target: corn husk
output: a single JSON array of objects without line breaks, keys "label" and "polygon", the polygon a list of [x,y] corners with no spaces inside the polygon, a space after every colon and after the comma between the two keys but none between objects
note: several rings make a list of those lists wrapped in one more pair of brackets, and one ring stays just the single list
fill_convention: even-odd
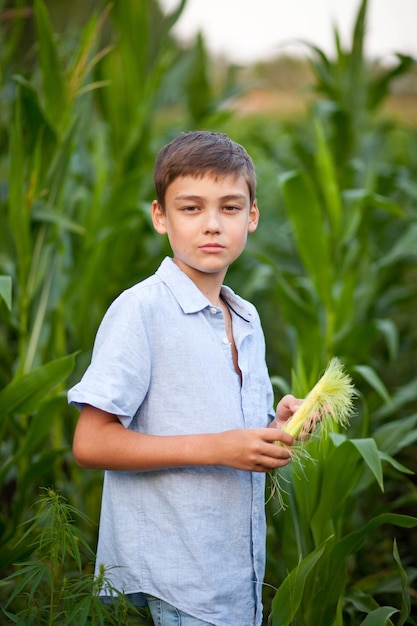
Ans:
[{"label": "corn husk", "polygon": [[340,360],[336,356],[329,363],[323,375],[307,395],[300,407],[286,423],[283,430],[291,435],[296,439],[302,440],[314,433],[315,429],[319,424],[324,437],[336,426],[346,428],[349,424],[350,417],[353,411],[353,398],[355,391],[350,377],[345,373]]},{"label": "corn husk", "polygon": [[[323,440],[332,432],[348,427],[353,411],[353,398],[356,393],[350,377],[344,370],[339,358],[334,357],[329,363],[324,373],[316,384],[307,395],[298,409],[286,423],[283,430],[293,436],[296,440],[296,445],[292,448],[293,454],[292,465],[297,462],[299,470],[303,471],[303,459],[312,459],[304,443],[312,436],[319,437],[319,440]],[[277,496],[281,507],[283,507],[282,491],[284,491],[280,478],[279,470],[275,470],[270,474],[272,482],[272,491],[271,496]],[[285,445],[280,442],[275,442],[279,445]]]}]

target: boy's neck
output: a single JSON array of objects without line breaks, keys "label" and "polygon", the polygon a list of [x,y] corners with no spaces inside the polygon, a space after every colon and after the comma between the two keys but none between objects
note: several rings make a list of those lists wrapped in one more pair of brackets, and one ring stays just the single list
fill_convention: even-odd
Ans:
[{"label": "boy's neck", "polygon": [[197,287],[207,298],[213,306],[221,307],[222,301],[220,295],[224,276],[220,279],[216,274],[216,276],[204,274],[204,275],[196,277],[197,279],[196,281],[193,276],[189,276],[193,281]]},{"label": "boy's neck", "polygon": [[213,306],[221,307],[222,302],[220,296],[221,288],[227,271],[216,273],[204,273],[189,267],[185,267],[174,258],[174,261],[180,268],[194,283],[197,287],[207,298]]}]

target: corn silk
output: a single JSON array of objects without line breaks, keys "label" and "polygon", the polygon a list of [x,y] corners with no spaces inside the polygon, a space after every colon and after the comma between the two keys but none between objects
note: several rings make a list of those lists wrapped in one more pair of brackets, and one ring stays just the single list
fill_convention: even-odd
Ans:
[{"label": "corn silk", "polygon": [[[282,429],[296,439],[296,445],[292,448],[293,454],[292,463],[297,462],[302,466],[302,458],[312,458],[306,447],[306,442],[313,436],[325,441],[330,432],[337,432],[348,427],[354,411],[353,404],[353,398],[356,392],[350,377],[345,371],[339,359],[335,356],[329,363],[325,371],[316,384],[307,395],[298,409],[288,420]],[[270,474],[272,482],[272,495],[278,496],[279,502],[283,507],[282,493],[281,495],[282,485],[280,481],[279,470],[274,470]],[[276,442],[277,445],[285,445],[280,442]]]}]

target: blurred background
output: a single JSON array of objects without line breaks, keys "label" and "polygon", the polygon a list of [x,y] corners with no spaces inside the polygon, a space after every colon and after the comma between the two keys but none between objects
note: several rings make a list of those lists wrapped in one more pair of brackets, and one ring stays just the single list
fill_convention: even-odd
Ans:
[{"label": "blurred background", "polygon": [[88,364],[97,327],[108,305],[121,291],[152,273],[170,251],[165,239],[154,233],[150,218],[155,157],[161,147],[180,132],[202,128],[225,132],[248,149],[256,164],[261,221],[244,254],[229,270],[226,283],[258,307],[266,335],[268,364],[277,397],[289,391],[302,398],[309,391],[334,355],[340,358],[356,387],[355,414],[348,431],[334,433],[324,444],[312,437],[303,465],[282,473],[284,510],[267,483],[268,558],[264,592],[266,625],[416,624],[417,426],[417,74],[415,40],[416,2],[404,0],[293,3],[178,0],[73,0],[70,11],[65,0],[4,0],[0,2],[0,579],[0,619],[6,624],[96,624],[149,623],[146,614],[139,618],[122,604],[113,612],[94,602],[98,585],[92,574],[103,473],[77,469],[70,450],[77,412],[66,404],[66,389],[79,379]]},{"label": "blurred background", "polygon": [[[334,29],[337,28],[343,43],[348,44],[355,21],[358,5],[357,0],[347,0],[342,3],[337,0],[295,0],[289,4],[278,0],[259,0],[256,4],[247,0],[229,0],[225,2],[216,0],[206,3],[196,0],[188,0],[187,5],[173,29],[173,34],[183,42],[190,42],[200,30],[204,35],[208,49],[212,55],[224,56],[231,62],[246,64],[270,60],[284,51],[296,55],[305,54],[299,41],[305,40],[318,46],[328,54],[334,54]],[[397,51],[415,56],[417,49],[415,34],[415,25],[417,18],[417,6],[414,0],[375,0],[368,3],[364,50],[367,58],[388,60]],[[164,12],[170,12],[176,5],[176,0],[161,0],[161,6]]]}]

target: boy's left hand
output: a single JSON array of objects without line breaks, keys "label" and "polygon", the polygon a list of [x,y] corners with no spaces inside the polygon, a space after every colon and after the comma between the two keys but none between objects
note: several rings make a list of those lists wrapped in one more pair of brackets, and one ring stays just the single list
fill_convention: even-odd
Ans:
[{"label": "boy's left hand", "polygon": [[304,400],[296,398],[291,394],[286,394],[280,401],[277,406],[276,410],[275,419],[270,423],[269,427],[282,429],[286,422],[295,412],[301,405]]}]

